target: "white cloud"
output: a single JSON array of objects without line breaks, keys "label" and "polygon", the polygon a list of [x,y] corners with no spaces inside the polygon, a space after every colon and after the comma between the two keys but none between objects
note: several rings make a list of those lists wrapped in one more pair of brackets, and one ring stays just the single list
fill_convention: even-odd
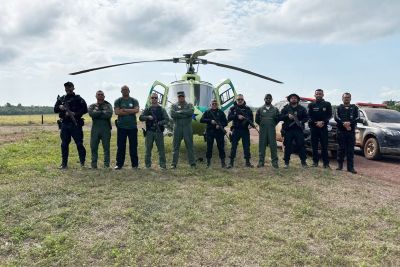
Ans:
[{"label": "white cloud", "polygon": [[5,1],[0,4],[0,22],[2,26],[0,30],[0,43],[12,42],[14,54],[9,48],[2,48],[3,57],[7,60],[20,56],[27,60],[33,59],[32,53],[39,54],[46,60],[65,61],[72,57],[78,66],[105,64],[122,60],[164,57],[172,53],[171,57],[183,52],[188,52],[206,48],[222,47],[237,49],[258,46],[268,43],[298,41],[339,43],[366,41],[398,33],[400,29],[400,1],[383,0],[378,2],[370,0],[332,1],[328,5],[325,0],[250,1],[228,0],[208,0],[196,2],[187,0],[167,1],[136,1],[124,0],[114,1],[100,0],[96,1],[68,0],[61,3],[57,1],[20,0],[18,1]]},{"label": "white cloud", "polygon": [[253,2],[247,2],[249,13],[243,18],[244,26],[248,25],[247,30],[254,39],[261,43],[296,41],[304,41],[309,42],[314,41],[328,43],[340,43],[363,42],[400,32],[400,18],[398,15],[400,11],[400,2],[389,0],[376,1],[370,0],[355,0],[347,1],[343,0],[333,1],[317,0],[288,0],[281,4],[257,1],[258,8],[252,8]]},{"label": "white cloud", "polygon": [[384,100],[393,100],[400,101],[400,89],[393,88],[385,86],[380,89],[379,96]]}]

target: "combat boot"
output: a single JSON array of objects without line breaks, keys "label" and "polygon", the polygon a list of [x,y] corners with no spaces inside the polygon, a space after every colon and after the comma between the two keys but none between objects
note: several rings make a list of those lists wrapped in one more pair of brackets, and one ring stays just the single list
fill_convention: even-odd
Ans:
[{"label": "combat boot", "polygon": [[67,169],[67,165],[65,164],[62,164],[57,168],[61,170]]},{"label": "combat boot", "polygon": [[211,165],[211,159],[209,158],[207,158],[207,167],[208,169]]},{"label": "combat boot", "polygon": [[251,168],[255,167],[251,164],[250,159],[246,159],[246,163],[245,166]]},{"label": "combat boot", "polygon": [[357,172],[354,168],[352,169],[348,169],[348,172],[355,174],[357,174]]},{"label": "combat boot", "polygon": [[338,162],[338,168],[337,166],[336,170],[342,170],[343,168],[343,162]]},{"label": "combat boot", "polygon": [[225,159],[221,159],[221,168],[226,168]]},{"label": "combat boot", "polygon": [[229,169],[234,167],[234,159],[230,159],[230,162],[228,166],[226,167]]}]

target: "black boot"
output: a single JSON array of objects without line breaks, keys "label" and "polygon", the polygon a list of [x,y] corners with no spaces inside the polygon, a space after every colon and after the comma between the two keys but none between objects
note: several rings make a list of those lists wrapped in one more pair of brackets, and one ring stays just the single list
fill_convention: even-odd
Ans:
[{"label": "black boot", "polygon": [[231,158],[230,161],[229,165],[226,167],[229,169],[234,167],[234,159]]},{"label": "black boot", "polygon": [[226,168],[225,159],[221,159],[221,166],[222,168]]},{"label": "black boot", "polygon": [[207,168],[209,168],[211,164],[211,159],[209,158],[207,158]]},{"label": "black boot", "polygon": [[336,170],[342,170],[343,168],[343,162],[338,162],[338,168],[337,166]]},{"label": "black boot", "polygon": [[255,167],[251,164],[250,159],[246,159],[246,163],[245,166],[251,168]]}]

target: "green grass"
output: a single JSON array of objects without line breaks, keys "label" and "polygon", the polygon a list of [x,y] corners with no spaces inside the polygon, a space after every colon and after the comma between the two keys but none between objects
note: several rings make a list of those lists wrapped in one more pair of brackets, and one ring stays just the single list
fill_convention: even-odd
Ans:
[{"label": "green grass", "polygon": [[[18,141],[0,143],[0,265],[5,266],[83,266],[160,266],[210,265],[238,266],[400,266],[400,187],[382,181],[342,172],[299,168],[298,158],[294,157],[290,170],[254,169],[243,169],[242,150],[238,151],[237,169],[223,170],[219,168],[218,159],[215,153],[212,169],[206,169],[202,163],[196,170],[188,167],[185,153],[182,148],[178,170],[161,171],[156,167],[157,157],[153,161],[154,169],[134,170],[127,168],[120,171],[80,169],[75,145],[71,144],[70,168],[65,172],[55,169],[60,162],[60,144],[58,132],[43,130],[26,131]],[[203,157],[205,146],[200,137],[196,137],[196,152]],[[166,138],[167,160],[171,161],[171,138]],[[143,168],[143,140],[140,134],[139,158]],[[90,161],[89,133],[85,131],[85,142]],[[115,132],[112,139],[112,159],[115,159]],[[252,149],[254,164],[256,161],[257,149],[255,144]]]},{"label": "green grass", "polygon": [[[22,126],[29,125],[41,125],[42,123],[42,115],[38,115],[34,114],[36,115],[0,115],[0,126],[5,126],[18,125]],[[43,124],[48,125],[54,124],[55,125],[58,118],[58,114],[44,114],[43,117]]]}]

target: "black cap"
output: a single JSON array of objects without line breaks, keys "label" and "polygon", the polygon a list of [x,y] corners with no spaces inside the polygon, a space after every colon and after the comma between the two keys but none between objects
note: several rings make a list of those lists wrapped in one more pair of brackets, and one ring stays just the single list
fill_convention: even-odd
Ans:
[{"label": "black cap", "polygon": [[264,99],[267,98],[267,97],[272,98],[272,95],[268,93],[268,94],[265,95]]},{"label": "black cap", "polygon": [[178,93],[177,91],[177,96],[185,96],[185,95],[184,91],[179,91]]},{"label": "black cap", "polygon": [[300,98],[297,94],[293,93],[291,94],[287,97],[287,101],[290,102],[290,98],[294,96],[297,97],[298,103],[300,100]]},{"label": "black cap", "polygon": [[70,87],[74,88],[74,84],[72,82],[68,81],[69,82],[64,83],[64,87],[68,88],[72,88]]}]

